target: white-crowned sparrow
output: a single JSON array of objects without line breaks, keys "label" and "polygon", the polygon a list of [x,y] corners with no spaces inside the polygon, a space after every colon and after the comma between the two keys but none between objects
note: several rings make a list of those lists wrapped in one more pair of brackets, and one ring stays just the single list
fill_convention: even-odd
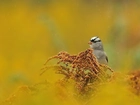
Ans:
[{"label": "white-crowned sparrow", "polygon": [[99,63],[107,65],[108,63],[108,58],[105,52],[104,51],[103,45],[99,37],[95,36],[94,38],[93,36],[89,42],[90,48],[94,49],[93,50],[93,53],[97,59]]}]

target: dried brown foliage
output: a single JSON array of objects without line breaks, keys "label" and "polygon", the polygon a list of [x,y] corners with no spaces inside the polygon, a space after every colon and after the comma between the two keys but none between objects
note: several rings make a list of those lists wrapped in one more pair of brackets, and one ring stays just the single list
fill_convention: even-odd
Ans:
[{"label": "dried brown foliage", "polygon": [[129,75],[130,79],[129,77],[130,82],[129,80],[130,85],[132,88],[132,90],[135,94],[140,95],[140,69],[139,71],[131,72]]},{"label": "dried brown foliage", "polygon": [[41,75],[48,69],[47,62],[53,59],[58,59],[57,66],[56,65],[57,69],[56,72],[60,74],[66,75],[65,76],[64,81],[67,81],[71,79],[75,81],[75,86],[77,91],[81,94],[86,93],[88,92],[97,89],[96,84],[100,84],[98,83],[105,81],[109,78],[110,78],[113,71],[107,66],[105,65],[99,64],[97,60],[93,54],[93,50],[91,49],[87,49],[86,51],[80,52],[80,53],[76,55],[72,55],[66,52],[60,52],[56,55],[48,59],[44,65],[45,65],[41,74]]}]

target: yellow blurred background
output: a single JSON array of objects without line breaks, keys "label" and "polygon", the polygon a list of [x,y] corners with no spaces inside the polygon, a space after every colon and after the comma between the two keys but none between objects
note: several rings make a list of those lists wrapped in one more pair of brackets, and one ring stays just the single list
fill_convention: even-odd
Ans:
[{"label": "yellow blurred background", "polygon": [[47,58],[54,55],[63,50],[68,52],[72,54],[76,54],[89,48],[88,44],[87,44],[91,37],[95,36],[99,36],[104,44],[104,48],[107,53],[109,60],[109,66],[113,69],[117,71],[125,71],[138,70],[140,66],[139,64],[140,60],[140,0],[22,0],[0,0],[0,71],[1,69],[0,78],[0,100],[4,99],[18,86],[22,84],[26,84],[30,85],[42,79],[39,77],[40,69]]}]

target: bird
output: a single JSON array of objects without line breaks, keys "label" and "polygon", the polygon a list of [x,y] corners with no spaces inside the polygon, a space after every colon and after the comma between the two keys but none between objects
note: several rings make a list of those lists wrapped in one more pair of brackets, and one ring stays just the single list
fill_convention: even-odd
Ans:
[{"label": "bird", "polygon": [[93,54],[97,59],[100,64],[103,64],[108,65],[108,58],[106,52],[104,50],[102,42],[98,36],[95,36],[91,38],[88,44],[89,44],[90,48],[93,49]]}]

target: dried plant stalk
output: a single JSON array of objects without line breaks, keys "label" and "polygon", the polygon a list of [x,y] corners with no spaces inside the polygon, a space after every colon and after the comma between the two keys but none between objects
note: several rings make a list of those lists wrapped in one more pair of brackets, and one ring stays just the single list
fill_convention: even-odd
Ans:
[{"label": "dried plant stalk", "polygon": [[131,72],[129,75],[129,81],[131,88],[132,86],[132,90],[136,95],[140,95],[140,70],[134,72]]},{"label": "dried plant stalk", "polygon": [[[80,52],[80,53],[76,55],[72,55],[68,53],[63,51],[58,53],[58,54],[50,58],[45,62],[43,70],[41,74],[42,75],[47,69],[48,68],[47,63],[48,62],[53,59],[58,59],[57,64],[59,68],[58,70],[57,68],[57,73],[65,75],[65,79],[73,79],[75,82],[76,86],[75,86],[79,93],[84,93],[90,90],[93,90],[96,81],[98,83],[107,79],[113,71],[112,69],[105,65],[99,64],[96,58],[93,54],[93,50],[91,49],[87,49],[86,51]],[[108,74],[106,71],[110,71],[111,73]]]}]

